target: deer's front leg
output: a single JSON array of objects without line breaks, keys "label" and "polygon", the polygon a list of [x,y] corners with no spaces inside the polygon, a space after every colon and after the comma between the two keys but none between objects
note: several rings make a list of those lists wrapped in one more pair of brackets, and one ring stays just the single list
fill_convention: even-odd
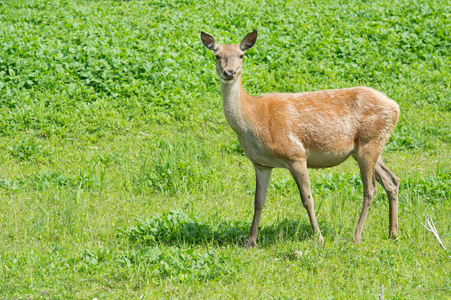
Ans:
[{"label": "deer's front leg", "polygon": [[311,192],[309,179],[306,161],[304,160],[294,162],[288,167],[298,187],[303,205],[308,213],[314,235],[317,237],[319,243],[322,245],[324,241],[319,228],[314,209],[314,205]]},{"label": "deer's front leg", "polygon": [[256,189],[254,205],[254,215],[253,220],[250,231],[249,237],[244,247],[248,249],[255,246],[255,242],[257,237],[258,227],[262,211],[265,201],[270,179],[272,168],[263,167],[255,164],[254,165],[256,176]]}]

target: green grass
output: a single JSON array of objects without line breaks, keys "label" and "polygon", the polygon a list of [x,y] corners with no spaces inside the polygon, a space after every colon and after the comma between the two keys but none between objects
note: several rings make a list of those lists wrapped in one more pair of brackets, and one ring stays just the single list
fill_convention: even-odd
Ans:
[{"label": "green grass", "polygon": [[[382,285],[386,299],[451,299],[451,251],[443,251],[430,233],[419,224],[430,214],[447,249],[451,249],[451,36],[451,3],[447,1],[324,1],[243,1],[235,3],[220,1],[21,1],[0,1],[0,222],[0,299],[194,299],[378,299]],[[200,30],[212,34],[221,43],[237,43],[254,28],[260,33],[257,43],[245,56],[243,80],[246,91],[253,95],[277,91],[296,92],[366,85],[382,91],[401,106],[401,117],[383,156],[386,163],[401,180],[399,212],[400,237],[395,241],[388,240],[388,202],[381,186],[374,201],[359,246],[352,244],[352,235],[362,204],[362,187],[356,162],[350,160],[337,168],[310,171],[315,208],[325,242],[323,247],[317,246],[294,182],[286,170],[274,170],[262,219],[256,248],[246,252],[242,249],[253,216],[254,173],[223,116],[220,91],[213,58],[200,41]]]}]

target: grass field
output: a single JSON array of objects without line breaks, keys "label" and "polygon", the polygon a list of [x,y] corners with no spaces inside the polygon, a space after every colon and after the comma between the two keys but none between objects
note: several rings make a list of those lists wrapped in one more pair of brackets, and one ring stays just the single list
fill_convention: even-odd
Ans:
[{"label": "grass field", "polygon": [[[451,299],[451,1],[428,1],[302,1],[142,1],[8,0],[0,2],[0,227],[0,299],[378,299],[383,286],[385,299]],[[286,170],[274,170],[255,250],[242,250],[253,216],[254,172],[223,116],[220,91],[213,56],[200,42],[200,30],[214,35],[219,43],[237,43],[254,28],[260,32],[257,44],[245,54],[243,80],[246,91],[253,95],[271,92],[298,92],[366,85],[382,91],[400,105],[401,117],[383,155],[386,165],[401,179],[399,211],[400,236],[396,241],[388,240],[388,201],[380,185],[366,222],[360,246],[351,241],[362,203],[362,187],[356,162],[350,160],[336,168],[310,171],[315,208],[325,241],[324,247],[317,246],[294,182]],[[448,251],[442,250],[433,236],[420,225],[430,214]]]}]

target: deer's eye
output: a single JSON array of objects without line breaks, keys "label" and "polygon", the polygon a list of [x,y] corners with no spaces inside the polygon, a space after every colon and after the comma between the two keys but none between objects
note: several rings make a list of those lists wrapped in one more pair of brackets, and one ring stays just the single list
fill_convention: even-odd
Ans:
[{"label": "deer's eye", "polygon": [[244,55],[245,54],[243,54],[239,56],[241,60],[242,58],[243,60]]},{"label": "deer's eye", "polygon": [[215,55],[215,56],[217,60],[221,58],[220,57],[219,55]]}]

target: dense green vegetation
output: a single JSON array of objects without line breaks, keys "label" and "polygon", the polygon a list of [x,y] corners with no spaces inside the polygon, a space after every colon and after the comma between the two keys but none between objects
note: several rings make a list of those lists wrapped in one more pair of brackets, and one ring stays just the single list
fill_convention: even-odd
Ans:
[{"label": "dense green vegetation", "polygon": [[[432,235],[419,224],[429,212],[446,247],[451,249],[451,2],[447,1],[259,1],[131,1],[19,0],[0,2],[0,214],[0,299],[152,299],[156,298],[261,299],[378,299],[382,285],[387,299],[441,299],[451,297],[451,252],[441,250]],[[319,247],[313,239],[307,214],[303,208],[294,183],[286,170],[274,170],[256,248],[246,252],[242,249],[253,215],[254,172],[223,116],[220,91],[213,58],[200,41],[200,30],[213,34],[219,43],[237,43],[252,29],[259,29],[257,45],[245,54],[243,80],[246,91],[253,95],[275,91],[296,92],[366,85],[382,91],[401,105],[401,117],[383,156],[386,163],[400,179],[400,237],[395,241],[388,240],[388,204],[381,186],[368,216],[360,246],[352,244],[352,234],[361,208],[362,188],[356,163],[351,160],[334,169],[310,170],[313,198],[326,245]]]}]

